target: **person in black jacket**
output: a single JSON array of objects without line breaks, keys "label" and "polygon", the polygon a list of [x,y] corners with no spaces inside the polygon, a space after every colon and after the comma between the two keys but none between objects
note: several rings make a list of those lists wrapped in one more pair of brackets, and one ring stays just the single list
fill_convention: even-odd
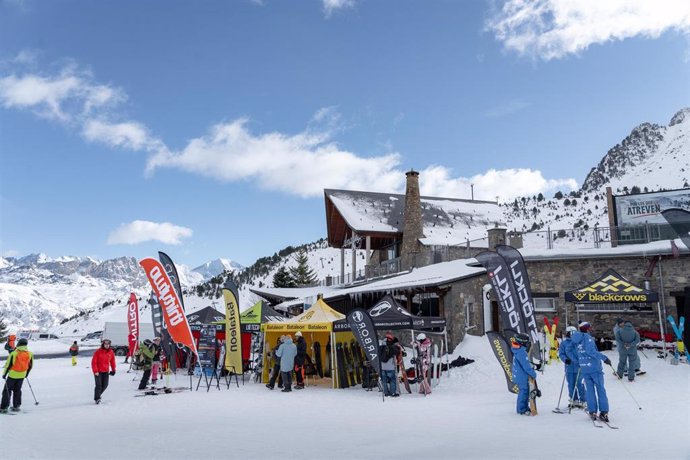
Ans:
[{"label": "person in black jacket", "polygon": [[296,375],[296,382],[295,389],[304,389],[304,380],[305,372],[304,367],[307,355],[307,345],[305,340],[300,331],[297,331],[295,335],[297,339],[296,346],[297,350],[297,354],[295,358],[295,365],[294,367]]}]

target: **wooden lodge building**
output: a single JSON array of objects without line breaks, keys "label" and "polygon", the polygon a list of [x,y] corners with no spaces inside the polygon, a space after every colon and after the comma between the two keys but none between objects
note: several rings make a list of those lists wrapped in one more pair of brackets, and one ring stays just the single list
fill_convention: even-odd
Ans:
[{"label": "wooden lodge building", "polygon": [[[690,310],[690,250],[679,240],[664,240],[615,247],[551,249],[523,248],[523,235],[505,231],[501,209],[496,202],[420,196],[418,172],[409,171],[405,195],[326,189],[324,193],[329,246],[341,249],[341,276],[326,281],[326,285],[300,289],[255,288],[250,290],[279,307],[300,306],[320,293],[329,305],[344,314],[354,307],[370,308],[386,294],[391,294],[415,316],[445,316],[450,347],[457,345],[466,334],[483,335],[487,331],[504,329],[499,320],[498,306],[485,271],[473,257],[478,253],[501,244],[508,244],[519,249],[525,260],[539,319],[559,317],[562,325],[584,320],[592,322],[594,336],[610,338],[616,317],[629,318],[639,330],[659,335],[661,329],[668,334],[666,316],[685,316]],[[365,266],[357,271],[355,253],[352,249],[366,250]],[[352,273],[345,273],[346,250],[352,250]],[[592,291],[591,302],[580,301],[573,295]]]}]

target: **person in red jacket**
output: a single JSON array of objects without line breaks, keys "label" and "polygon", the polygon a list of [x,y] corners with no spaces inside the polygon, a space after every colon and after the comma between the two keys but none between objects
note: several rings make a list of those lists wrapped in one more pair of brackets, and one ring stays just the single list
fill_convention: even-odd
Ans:
[{"label": "person in red jacket", "polygon": [[94,400],[97,405],[101,402],[101,396],[108,386],[109,376],[114,376],[116,372],[116,365],[114,353],[110,347],[112,342],[108,339],[103,339],[101,346],[94,354],[93,356],[91,365],[95,380]]}]

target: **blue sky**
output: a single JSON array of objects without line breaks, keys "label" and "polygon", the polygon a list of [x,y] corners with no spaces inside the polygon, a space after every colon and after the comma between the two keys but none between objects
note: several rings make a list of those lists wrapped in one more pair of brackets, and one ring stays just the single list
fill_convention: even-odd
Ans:
[{"label": "blue sky", "polygon": [[4,0],[0,2],[0,248],[5,256],[39,252],[107,258],[125,255],[144,257],[164,249],[176,261],[193,266],[223,256],[247,265],[284,247],[325,237],[323,187],[402,192],[405,170],[419,170],[423,194],[469,198],[471,182],[478,198],[491,199],[567,190],[580,185],[590,168],[641,121],[667,124],[674,112],[690,104],[690,8],[687,1],[567,2],[560,0],[485,2],[369,0],[153,1]]}]

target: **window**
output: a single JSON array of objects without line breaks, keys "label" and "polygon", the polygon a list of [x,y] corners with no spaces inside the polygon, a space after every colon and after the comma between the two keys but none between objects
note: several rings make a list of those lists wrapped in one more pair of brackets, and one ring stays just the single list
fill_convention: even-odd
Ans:
[{"label": "window", "polygon": [[535,311],[556,311],[557,302],[557,298],[534,298]]}]

